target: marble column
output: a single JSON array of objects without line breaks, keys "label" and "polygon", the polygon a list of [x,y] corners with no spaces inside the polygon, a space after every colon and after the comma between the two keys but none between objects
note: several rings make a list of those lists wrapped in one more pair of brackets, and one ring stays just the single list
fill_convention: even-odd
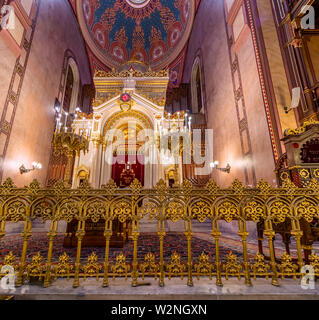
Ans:
[{"label": "marble column", "polygon": [[76,154],[74,164],[72,179],[72,188],[76,188],[78,187],[77,183],[78,185],[78,180],[76,174],[77,168],[79,167],[81,151],[77,151]]},{"label": "marble column", "polygon": [[99,186],[99,178],[101,167],[101,145],[98,141],[94,141],[93,144],[93,149],[92,166],[90,180],[91,186],[94,188],[98,188]]},{"label": "marble column", "polygon": [[101,165],[102,169],[101,176],[101,185],[104,185],[108,183],[111,178],[112,167],[112,163],[113,157],[111,150],[108,150],[107,146],[104,146],[103,144],[103,152]]},{"label": "marble column", "polygon": [[105,169],[105,157],[106,145],[104,144],[102,145],[101,160],[101,168],[99,178],[99,187],[100,187],[104,184],[106,184],[103,181]]},{"label": "marble column", "polygon": [[153,161],[152,152],[152,148],[151,146],[148,150],[148,154],[147,157],[144,158],[144,187],[148,189],[152,187],[153,179],[152,165]]}]

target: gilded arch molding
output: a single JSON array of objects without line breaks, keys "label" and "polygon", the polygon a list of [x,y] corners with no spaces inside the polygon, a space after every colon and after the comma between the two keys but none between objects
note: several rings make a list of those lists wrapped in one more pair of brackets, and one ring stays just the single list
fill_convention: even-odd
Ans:
[{"label": "gilded arch molding", "polygon": [[103,135],[104,137],[107,131],[115,128],[117,123],[122,119],[125,118],[131,118],[132,120],[136,119],[141,123],[143,124],[143,128],[148,129],[153,129],[153,125],[151,119],[143,113],[139,111],[135,110],[131,110],[127,112],[119,112],[110,117],[105,123],[103,129]]}]

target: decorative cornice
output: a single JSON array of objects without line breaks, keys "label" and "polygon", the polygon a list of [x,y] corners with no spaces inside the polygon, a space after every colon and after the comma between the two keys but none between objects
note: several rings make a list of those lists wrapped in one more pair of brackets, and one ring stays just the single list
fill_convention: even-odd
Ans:
[{"label": "decorative cornice", "polygon": [[290,136],[299,135],[305,132],[312,126],[318,126],[319,128],[319,121],[318,121],[314,119],[310,119],[306,121],[301,125],[301,126],[296,129],[289,129],[285,130],[284,136],[286,137]]},{"label": "decorative cornice", "polygon": [[114,69],[112,71],[108,72],[101,70],[97,70],[94,75],[95,78],[131,78],[129,77],[136,78],[168,78],[169,76],[169,71],[167,70],[153,71],[150,69],[146,72],[135,71],[129,72],[131,71],[123,71],[119,72]]}]

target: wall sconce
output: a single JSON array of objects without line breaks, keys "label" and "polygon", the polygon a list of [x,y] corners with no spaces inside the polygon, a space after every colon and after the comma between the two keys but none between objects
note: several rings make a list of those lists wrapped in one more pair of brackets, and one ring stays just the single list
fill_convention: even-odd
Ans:
[{"label": "wall sconce", "polygon": [[231,170],[231,168],[230,164],[226,164],[228,165],[224,168],[219,168],[218,165],[219,167],[219,163],[220,162],[216,161],[211,163],[210,164],[211,169],[215,169],[229,174]]},{"label": "wall sconce", "polygon": [[61,109],[61,106],[59,101],[56,97],[55,102],[55,103],[54,107],[56,112],[59,113],[60,113]]},{"label": "wall sconce", "polygon": [[37,162],[33,162],[32,164],[32,168],[31,169],[27,169],[24,164],[21,165],[19,169],[21,175],[22,174],[27,173],[34,170],[40,170],[42,168],[42,164]]}]

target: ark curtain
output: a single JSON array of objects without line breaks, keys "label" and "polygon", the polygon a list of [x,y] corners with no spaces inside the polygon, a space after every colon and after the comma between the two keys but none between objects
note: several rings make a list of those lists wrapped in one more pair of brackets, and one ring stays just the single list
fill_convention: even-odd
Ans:
[{"label": "ark curtain", "polygon": [[113,158],[112,173],[112,178],[116,183],[119,187],[120,185],[120,176],[127,163],[130,162],[131,166],[131,167],[134,171],[135,175],[135,178],[139,180],[144,187],[144,157],[142,156],[138,156],[138,157],[131,155],[123,155],[121,156],[117,156]]}]

